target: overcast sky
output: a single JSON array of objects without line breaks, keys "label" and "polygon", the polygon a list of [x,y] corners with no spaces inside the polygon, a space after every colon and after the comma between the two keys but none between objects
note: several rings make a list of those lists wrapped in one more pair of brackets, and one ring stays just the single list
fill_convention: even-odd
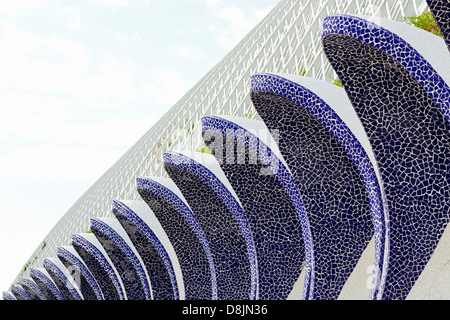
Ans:
[{"label": "overcast sky", "polygon": [[38,245],[71,205],[173,105],[237,44],[266,14],[278,4],[278,0],[77,0],[16,0],[0,2],[0,198],[1,203],[0,246],[0,294],[7,289]]}]

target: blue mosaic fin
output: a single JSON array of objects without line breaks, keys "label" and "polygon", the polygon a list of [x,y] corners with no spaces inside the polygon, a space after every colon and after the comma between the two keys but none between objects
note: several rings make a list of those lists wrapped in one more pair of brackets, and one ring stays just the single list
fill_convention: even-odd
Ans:
[{"label": "blue mosaic fin", "polygon": [[72,276],[74,280],[78,285],[81,292],[84,300],[104,300],[104,298],[99,285],[81,258],[72,246],[59,246],[57,249],[57,255],[58,257],[68,270]]},{"label": "blue mosaic fin", "polygon": [[48,273],[45,268],[30,268],[30,276],[36,283],[40,288],[44,294],[47,300],[64,300],[63,296],[56,285],[51,277]]},{"label": "blue mosaic fin", "polygon": [[[323,44],[325,53],[343,85],[368,135],[381,176],[388,211],[385,266],[382,271],[381,286],[376,298],[383,299],[406,299],[430,260],[450,220],[449,168],[450,162],[450,95],[448,73],[450,55],[442,39],[423,30],[402,23],[378,19],[374,22],[358,16],[340,15],[326,18],[324,22]],[[431,286],[445,275],[435,274],[429,282]]]},{"label": "blue mosaic fin", "polygon": [[[374,234],[376,225],[377,259],[366,259],[365,265],[378,265],[382,254],[381,239],[383,235],[383,228],[380,190],[374,169],[364,147],[352,131],[351,126],[345,122],[333,108],[342,108],[347,111],[352,110],[345,103],[345,93],[338,87],[315,79],[289,75],[260,74],[252,76],[251,91],[251,99],[258,113],[272,133],[276,129],[279,139],[279,149],[291,172],[301,196],[305,209],[301,218],[306,255],[306,275],[303,295],[304,299],[337,299],[362,256]],[[364,282],[359,292],[364,292],[367,297],[371,294]]]},{"label": "blue mosaic fin", "polygon": [[66,268],[59,259],[47,257],[44,260],[43,266],[47,271],[54,281],[65,300],[83,300],[82,294],[70,274]]},{"label": "blue mosaic fin", "polygon": [[30,298],[30,300],[47,300],[44,294],[40,288],[36,283],[35,281],[28,277],[23,277],[25,278],[21,278],[20,283],[22,287]]},{"label": "blue mosaic fin", "polygon": [[427,3],[430,10],[434,17],[438,27],[440,30],[449,50],[450,50],[450,4],[448,1],[436,0],[426,0]]},{"label": "blue mosaic fin", "polygon": [[126,293],[119,275],[108,255],[93,233],[79,233],[72,236],[72,244],[79,255],[81,257],[91,273],[95,278],[101,289],[105,300],[126,300]]},{"label": "blue mosaic fin", "polygon": [[178,260],[172,246],[165,233],[154,214],[144,201],[140,200],[136,201],[123,201],[115,200],[113,203],[113,212],[120,222],[130,238],[145,266],[149,276],[153,294],[153,299],[158,300],[173,300],[184,299],[184,290],[182,278]]},{"label": "blue mosaic fin", "polygon": [[172,244],[178,258],[183,276],[186,300],[202,300],[217,299],[217,288],[216,277],[213,260],[210,248],[202,229],[183,196],[172,180],[168,178],[144,177],[139,177],[137,180],[137,188],[141,197],[153,211]]},{"label": "blue mosaic fin", "polygon": [[109,256],[117,271],[126,291],[128,300],[151,300],[151,291],[150,282],[147,271],[142,262],[140,257],[124,229],[116,218],[93,218],[91,221],[91,229]]},{"label": "blue mosaic fin", "polygon": [[300,221],[304,208],[294,180],[287,166],[278,151],[278,147],[264,123],[259,121],[235,117],[219,116],[207,116],[202,118],[203,139],[216,158],[219,164],[241,203],[250,226],[258,259],[259,291],[259,300],[286,299],[292,291],[295,283],[299,280],[305,261],[305,254]]},{"label": "blue mosaic fin", "polygon": [[216,161],[214,156],[210,155],[192,152],[177,152],[172,151],[164,153],[164,168],[182,193],[197,219],[207,239],[213,257],[217,280],[217,299],[241,300],[256,299],[258,295],[258,288],[257,259],[250,229],[245,214],[230,185]]}]

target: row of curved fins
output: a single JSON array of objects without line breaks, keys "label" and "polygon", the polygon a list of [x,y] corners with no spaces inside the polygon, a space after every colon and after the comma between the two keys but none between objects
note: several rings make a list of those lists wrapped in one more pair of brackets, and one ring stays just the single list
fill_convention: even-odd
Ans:
[{"label": "row of curved fins", "polygon": [[[343,88],[319,80],[295,75],[263,73],[252,76],[250,94],[251,100],[262,121],[226,116],[206,116],[202,118],[203,139],[212,154],[187,151],[169,151],[164,154],[164,168],[170,178],[139,177],[135,183],[142,200],[117,200],[113,202],[113,218],[100,217],[91,220],[91,232],[73,234],[72,245],[59,247],[57,258],[46,258],[42,268],[31,268],[31,278],[25,278],[3,295],[3,299],[106,299],[155,300],[178,299],[194,300],[221,299],[235,300],[260,299],[422,299],[449,298],[450,202],[450,75],[448,69],[450,54],[443,39],[411,26],[387,20],[372,22],[358,16],[338,15],[325,18],[322,39],[325,54],[342,82]],[[446,41],[449,9],[438,1],[428,1]]]}]

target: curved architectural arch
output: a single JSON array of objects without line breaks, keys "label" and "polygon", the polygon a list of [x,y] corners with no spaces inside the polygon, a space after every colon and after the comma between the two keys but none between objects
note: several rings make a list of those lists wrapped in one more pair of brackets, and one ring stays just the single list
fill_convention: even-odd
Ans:
[{"label": "curved architectural arch", "polygon": [[[421,275],[433,254],[437,255],[438,244],[450,219],[450,191],[448,187],[450,158],[450,100],[448,74],[449,53],[442,39],[417,28],[410,26],[380,19],[377,24],[368,21],[363,17],[341,15],[327,18],[324,23],[324,51],[339,77],[369,137],[380,172],[386,197],[389,217],[385,256],[380,289],[377,295],[378,299],[405,299]],[[429,285],[440,281],[438,274],[430,275]]]},{"label": "curved architectural arch", "polygon": [[30,275],[32,279],[33,279],[40,288],[44,294],[47,300],[64,300],[63,296],[56,285],[51,277],[48,273],[46,269],[42,268],[30,268]]},{"label": "curved architectural arch", "polygon": [[3,300],[11,300],[9,301],[17,300],[15,296],[10,292],[6,291],[4,291],[3,294]]},{"label": "curved architectural arch", "polygon": [[44,294],[40,288],[36,283],[35,281],[30,278],[26,277],[21,279],[21,285],[27,294],[30,298],[30,300],[47,300]]},{"label": "curved architectural arch", "polygon": [[250,228],[244,212],[234,192],[215,159],[214,156],[200,153],[170,151],[164,154],[165,168],[169,175],[180,190],[198,220],[207,239],[213,256],[217,279],[217,291],[218,299],[256,299],[258,295],[258,289],[257,260]]},{"label": "curved architectural arch", "polygon": [[432,13],[444,39],[446,43],[449,50],[450,50],[450,14],[449,16],[450,8],[450,4],[448,1],[436,0],[427,0],[428,7]]},{"label": "curved architectural arch", "polygon": [[167,178],[145,177],[139,177],[137,180],[137,188],[141,197],[152,210],[160,223],[172,244],[178,258],[183,276],[186,300],[213,300],[217,299],[217,285],[213,259],[209,245],[199,223],[186,202],[183,196],[172,180]]},{"label": "curved architectural arch", "polygon": [[56,258],[51,258],[49,257],[44,260],[44,267],[52,278],[65,300],[83,300],[82,295],[77,285],[72,277],[60,260]]},{"label": "curved architectural arch", "polygon": [[11,284],[11,291],[17,300],[31,300],[30,298],[22,286],[17,284],[13,284],[12,286]]},{"label": "curved architectural arch", "polygon": [[[360,259],[374,233],[374,227],[379,228],[383,225],[379,220],[383,218],[381,206],[381,196],[374,170],[363,146],[352,131],[350,126],[341,119],[342,113],[334,110],[349,110],[345,102],[345,94],[340,88],[316,79],[285,75],[261,74],[252,76],[251,99],[260,116],[270,130],[277,130],[279,137],[279,148],[293,175],[306,210],[301,220],[306,253],[307,273],[305,278],[304,299],[337,299]],[[378,234],[382,236],[382,230],[377,230]]]},{"label": "curved architectural arch", "polygon": [[300,220],[301,214],[296,211],[305,211],[295,182],[266,126],[262,122],[243,118],[222,116],[207,116],[202,118],[203,139],[214,155],[240,201],[247,217],[252,233],[258,259],[259,291],[259,299],[269,300],[280,299],[286,299],[292,291],[295,282],[299,279],[305,260],[305,255]]},{"label": "curved architectural arch", "polygon": [[104,300],[104,298],[99,285],[85,264],[82,259],[76,251],[73,246],[59,246],[57,252],[58,257],[68,270],[78,285],[84,300]]},{"label": "curved architectural arch", "polygon": [[104,296],[105,300],[126,300],[126,293],[120,278],[114,266],[109,257],[95,236],[91,233],[81,233],[77,234],[74,234],[72,238],[72,244],[77,252],[83,260],[92,274],[95,278],[101,289]]},{"label": "curved architectural arch", "polygon": [[151,288],[147,271],[131,241],[122,226],[116,218],[93,218],[91,221],[91,229],[109,256],[119,275],[126,291],[128,300],[152,300]]},{"label": "curved architectural arch", "polygon": [[184,287],[180,267],[176,255],[170,242],[161,226],[151,210],[144,201],[121,201],[115,200],[113,203],[113,212],[129,236],[133,244],[140,256],[146,268],[149,275],[153,293],[154,300],[184,300]]}]

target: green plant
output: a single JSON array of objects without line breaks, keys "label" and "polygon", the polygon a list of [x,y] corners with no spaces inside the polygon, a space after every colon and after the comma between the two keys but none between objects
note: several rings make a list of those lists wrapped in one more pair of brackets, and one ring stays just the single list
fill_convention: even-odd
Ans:
[{"label": "green plant", "polygon": [[207,154],[211,154],[211,155],[213,154],[206,144],[207,143],[203,143],[203,144],[200,148],[195,150],[197,152],[205,153]]},{"label": "green plant", "polygon": [[330,75],[329,78],[333,80],[332,84],[333,84],[342,88],[343,88],[343,85],[340,79],[336,78],[338,79],[333,79]]},{"label": "green plant", "polygon": [[255,110],[250,110],[249,112],[242,115],[242,117],[251,119],[252,118],[255,116],[256,112]]},{"label": "green plant", "polygon": [[442,37],[442,35],[438,26],[431,12],[425,12],[417,16],[403,17],[403,21],[409,24],[427,31],[439,36]]}]

